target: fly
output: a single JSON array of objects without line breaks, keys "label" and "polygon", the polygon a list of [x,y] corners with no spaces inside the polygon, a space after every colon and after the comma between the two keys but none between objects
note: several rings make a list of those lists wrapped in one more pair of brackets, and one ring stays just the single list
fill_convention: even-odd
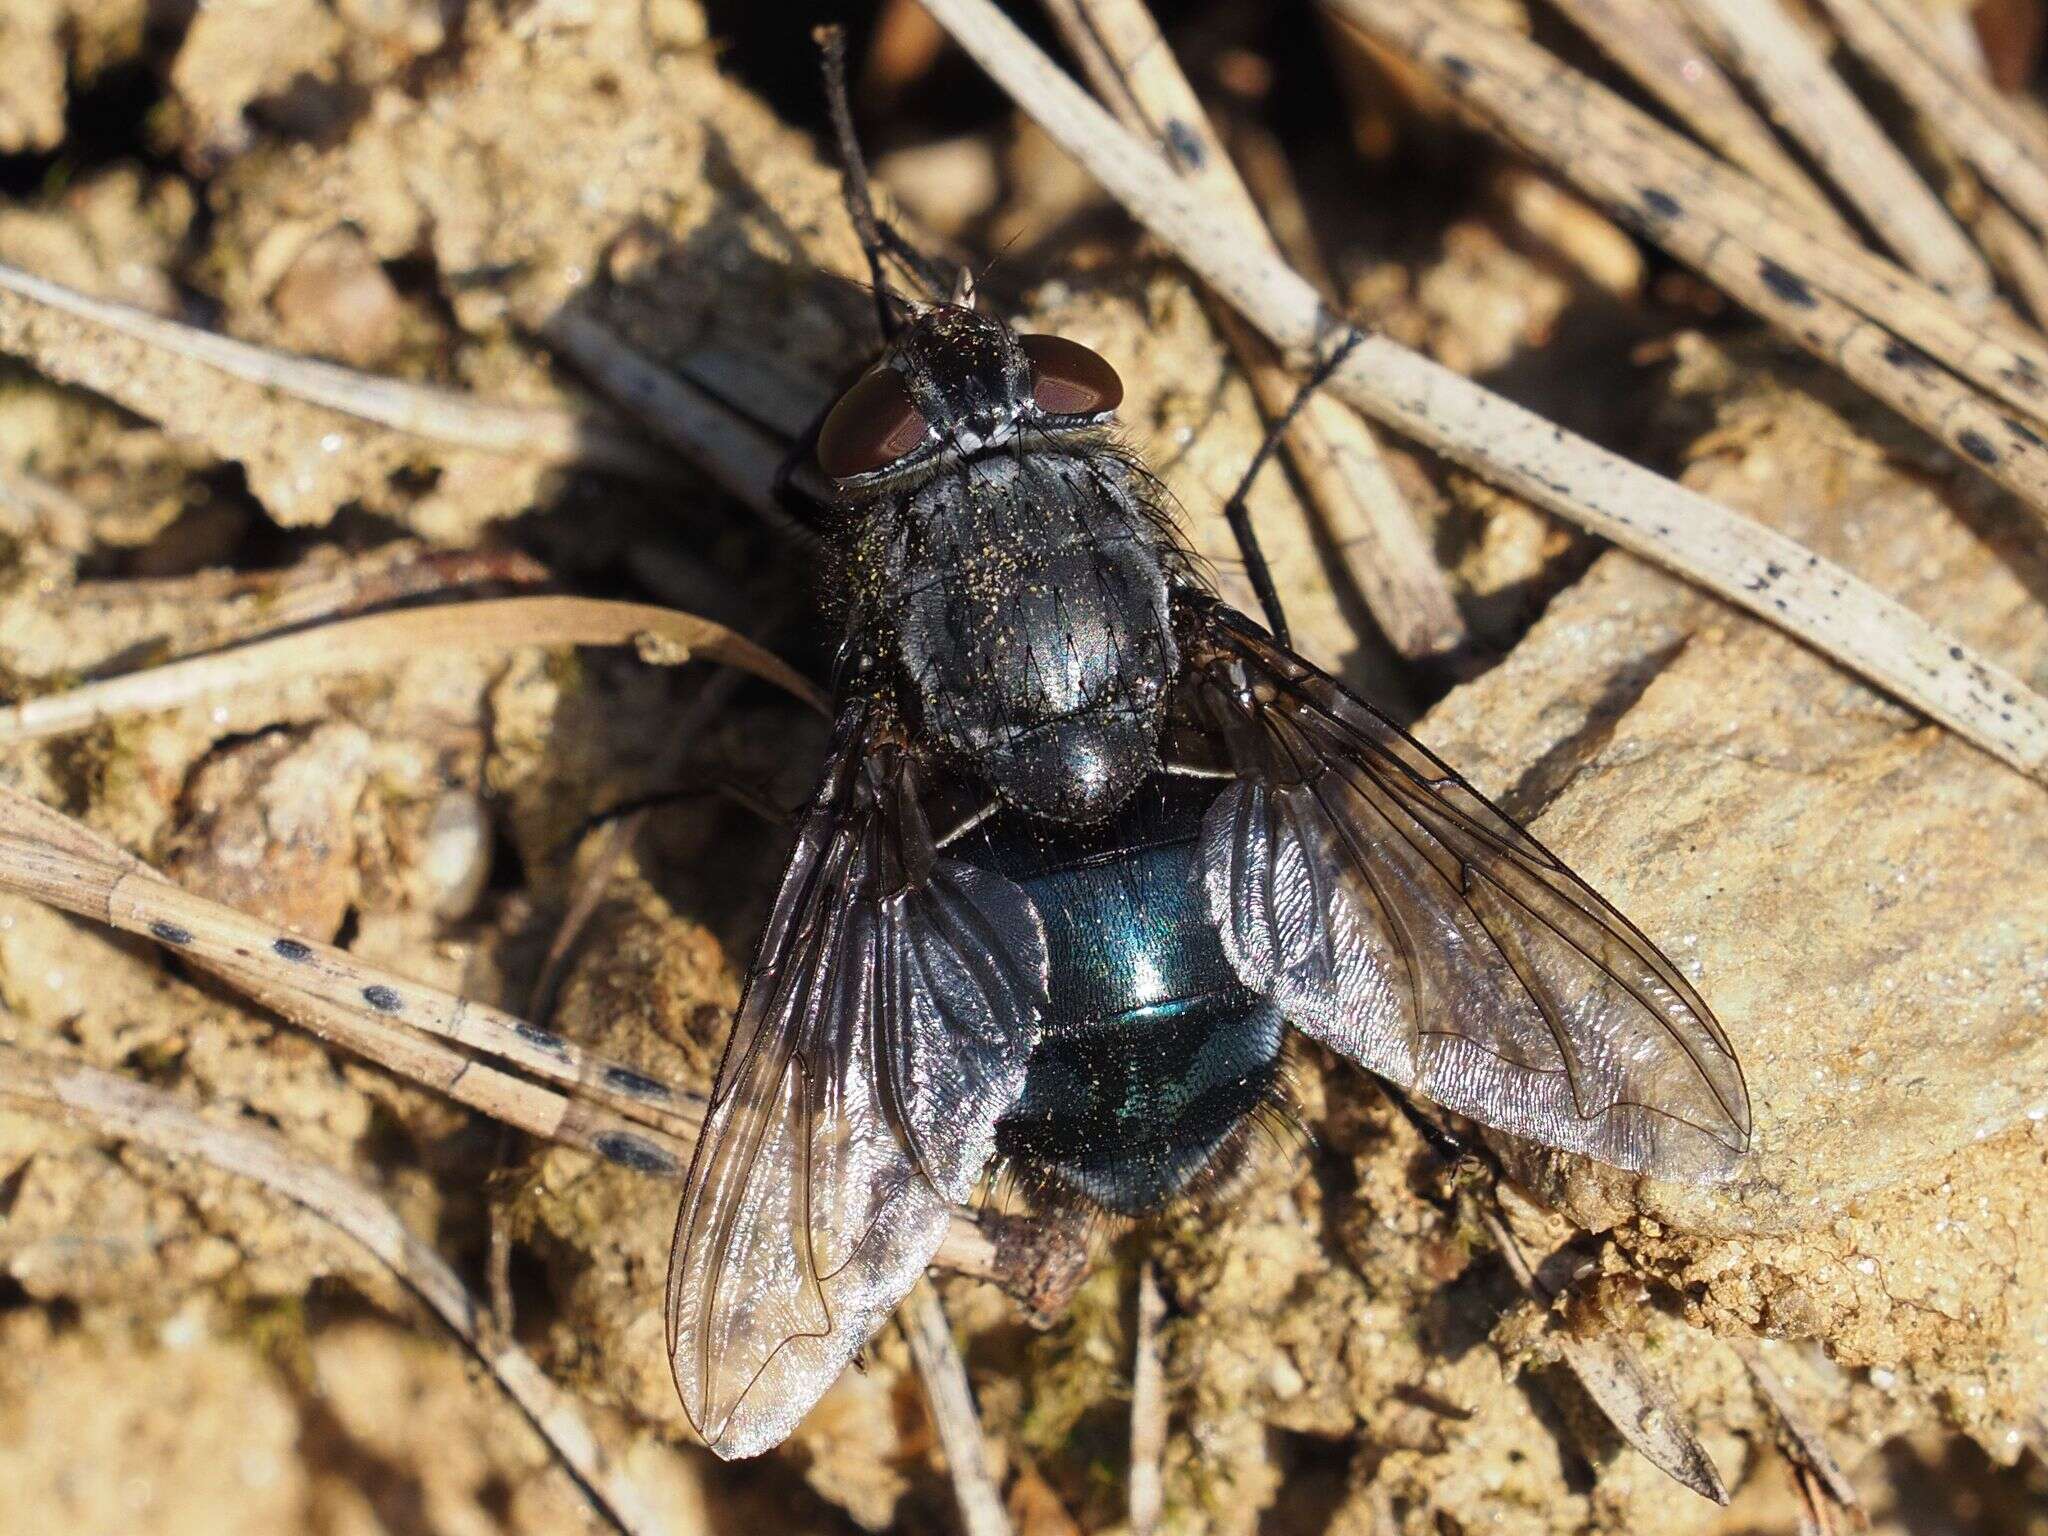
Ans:
[{"label": "fly", "polygon": [[1109,362],[1068,338],[1020,333],[976,308],[964,282],[944,302],[897,299],[881,280],[886,254],[938,294],[931,268],[873,213],[842,99],[835,93],[851,212],[870,254],[887,345],[823,419],[808,468],[846,600],[832,740],[738,1010],[682,1200],[666,1304],[671,1363],[691,1422],[722,1457],[751,1456],[780,1442],[901,1300],[937,1250],[950,1215],[999,1159],[1041,1200],[1145,1217],[1226,1173],[1254,1115],[1274,1097],[1287,1030],[1315,1039],[1396,1087],[1486,1126],[1630,1170],[1692,1180],[1726,1176],[1749,1146],[1750,1104],[1731,1046],[1691,983],[1637,928],[1438,758],[1283,642],[1214,595],[1175,529],[1164,493],[1115,430],[1122,385]]}]

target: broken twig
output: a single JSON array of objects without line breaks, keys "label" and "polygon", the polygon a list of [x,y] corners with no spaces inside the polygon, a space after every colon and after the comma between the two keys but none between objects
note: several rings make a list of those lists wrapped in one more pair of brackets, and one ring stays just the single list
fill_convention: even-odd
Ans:
[{"label": "broken twig", "polygon": [[920,1278],[898,1309],[897,1318],[925,1389],[926,1399],[960,1508],[963,1530],[970,1536],[1011,1536],[1012,1527],[993,1474],[990,1449],[976,1410],[969,1381],[942,1302],[929,1279]]},{"label": "broken twig", "polygon": [[[1395,649],[1411,659],[1440,656],[1459,649],[1468,638],[1466,625],[1415,514],[1398,490],[1369,427],[1343,402],[1318,393],[1299,411],[1288,430],[1284,447],[1351,585]],[[1181,174],[1219,207],[1233,211],[1246,233],[1280,254],[1264,218],[1142,0],[1049,0],[1046,7],[1103,98],[1128,128],[1169,149]],[[1278,361],[1270,345],[1231,313],[1219,311],[1220,326],[1269,420],[1278,420],[1293,406],[1300,381]]]},{"label": "broken twig", "polygon": [[1687,14],[1753,84],[1775,118],[1794,137],[1891,250],[1922,277],[1968,304],[1989,300],[1993,284],[1985,262],[1926,183],[1880,129],[1808,37],[1773,0],[1681,0]]},{"label": "broken twig", "polygon": [[[350,956],[342,957],[357,989],[307,977],[314,948],[169,883],[131,854],[71,818],[0,785],[0,891],[27,895],[82,916],[150,938],[301,1027],[520,1130],[593,1153],[632,1171],[678,1182],[690,1156],[703,1107],[696,1097],[520,1021],[455,997],[456,1034],[486,1049],[509,1027],[522,1044],[516,1055],[566,1048],[583,1073],[577,1082],[554,1085],[492,1066],[451,1046],[436,1009],[388,1011],[382,992],[430,1001],[433,990]],[[1027,1239],[1036,1224],[985,1220],[961,1209],[934,1261],[936,1266],[1003,1285],[1025,1295],[1063,1300],[1080,1273],[1072,1262],[1048,1285],[1043,1255]],[[179,918],[197,911],[228,938],[201,947]],[[631,1116],[594,1101],[622,1094],[636,1107]]]},{"label": "broken twig", "polygon": [[[479,400],[464,393],[367,373],[238,340],[77,291],[10,266],[0,265],[0,293],[19,303],[62,313],[253,385],[397,431],[467,448],[587,465],[657,482],[673,479],[675,466],[636,434],[600,415],[558,407],[508,405]],[[60,375],[91,387],[104,387],[90,376]]]},{"label": "broken twig", "polygon": [[[1726,1506],[1730,1495],[1716,1466],[1692,1430],[1668,1386],[1652,1372],[1629,1341],[1611,1334],[1589,1337],[1556,1328],[1550,1335],[1562,1358],[1599,1409],[1627,1443],[1675,1480],[1713,1502]],[[1532,1298],[1546,1305],[1553,1299],[1503,1218],[1488,1200],[1476,1204],[1491,1239],[1519,1286]]]},{"label": "broken twig", "polygon": [[1140,1265],[1136,1301],[1136,1329],[1131,1400],[1131,1443],[1128,1491],[1129,1520],[1132,1536],[1154,1536],[1163,1507],[1162,1473],[1168,1417],[1163,1368],[1159,1352],[1159,1329],[1166,1311],[1154,1263],[1148,1258]]}]

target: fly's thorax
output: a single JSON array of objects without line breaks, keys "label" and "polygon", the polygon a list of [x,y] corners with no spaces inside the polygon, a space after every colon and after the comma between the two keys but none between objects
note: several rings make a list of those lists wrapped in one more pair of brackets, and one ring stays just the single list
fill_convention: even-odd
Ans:
[{"label": "fly's thorax", "polygon": [[1167,568],[1173,553],[1140,473],[1106,447],[1022,447],[956,461],[896,498],[884,498],[866,511],[850,567],[858,587],[852,621],[886,633],[905,703],[927,735],[1016,806],[1054,820],[1088,823],[1110,814],[1159,764],[1158,741],[1167,694],[1179,662],[1168,602]]}]

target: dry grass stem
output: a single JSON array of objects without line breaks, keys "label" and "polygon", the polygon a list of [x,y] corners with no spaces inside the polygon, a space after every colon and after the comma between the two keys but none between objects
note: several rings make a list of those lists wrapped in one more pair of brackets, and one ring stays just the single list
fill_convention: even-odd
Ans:
[{"label": "dry grass stem", "polygon": [[1552,0],[1554,4],[1612,60],[1710,146],[1801,206],[1809,216],[1846,239],[1854,237],[1828,200],[1735,87],[1670,0]]},{"label": "dry grass stem", "polygon": [[[1407,25],[1419,7],[1407,0],[1366,0],[1346,8],[1400,21],[1404,42],[1497,132],[1548,162],[1589,195],[1636,224],[1735,298],[2012,491],[2041,517],[2048,521],[2048,445],[2032,426],[1994,404],[1908,346],[1869,312],[1860,313],[1826,291],[1827,262],[1814,274],[1784,266],[1715,219],[1723,204],[1713,198],[1679,194],[1680,174],[1658,181],[1659,166],[1641,154],[1642,140],[1623,150],[1607,135],[1579,131],[1578,138],[1561,137],[1568,124],[1558,99],[1568,94],[1618,124],[1620,113],[1635,114],[1631,128],[1675,152],[1683,142],[1586,80],[1551,62],[1544,71],[1543,101],[1535,102],[1520,80],[1535,64],[1522,58],[1515,76],[1493,70],[1492,40],[1468,35],[1480,29],[1452,21],[1424,30]],[[1517,38],[1501,55],[1535,48]]]},{"label": "dry grass stem", "polygon": [[0,1043],[0,1102],[51,1115],[173,1158],[190,1158],[258,1183],[303,1207],[360,1244],[420,1298],[483,1364],[609,1521],[635,1536],[652,1536],[673,1529],[605,1451],[572,1398],[559,1391],[522,1349],[482,1326],[483,1313],[458,1276],[429,1246],[413,1235],[379,1196],[339,1171],[314,1162],[273,1132],[252,1125],[213,1122],[160,1091],[84,1065],[66,1063]]},{"label": "dry grass stem", "polygon": [[[1402,496],[1366,423],[1341,401],[1318,394],[1296,418],[1283,443],[1323,534],[1338,554],[1348,581],[1396,651],[1412,659],[1453,653],[1468,640],[1467,628],[1417,518]],[[1142,0],[1047,0],[1046,8],[1097,90],[1127,128],[1166,148],[1180,175],[1239,219],[1248,238],[1260,238],[1280,260],[1279,249],[1259,208]],[[1220,328],[1271,421],[1288,410],[1300,386],[1267,344],[1240,321],[1219,311]]]},{"label": "dry grass stem", "polygon": [[804,532],[776,501],[776,485],[787,448],[703,389],[639,354],[600,323],[566,308],[550,317],[541,328],[541,339],[584,374],[590,382],[779,534],[797,540]]},{"label": "dry grass stem", "polygon": [[[1589,443],[1382,336],[1358,346],[1330,383],[1332,390],[1438,453],[1773,623],[2031,776],[2048,776],[2048,701],[1883,594],[1787,537]],[[1325,346],[1344,323],[1321,303],[1312,287],[1235,220],[1181,183],[1150,148],[1124,130],[986,0],[927,0],[927,6],[986,71],[1138,218],[1286,353]]]},{"label": "dry grass stem", "polygon": [[370,1007],[375,1013],[462,1048],[491,1056],[543,1081],[559,1084],[638,1122],[675,1135],[693,1136],[701,1114],[681,1096],[635,1069],[603,1058],[496,1009],[365,964],[344,950],[282,934],[272,925],[179,887],[108,845],[71,850],[89,857],[66,856],[64,818],[26,796],[0,786],[0,885],[127,932],[146,936],[233,978],[255,971],[263,978],[288,976],[294,992],[343,1008]]},{"label": "dry grass stem", "polygon": [[2025,137],[2012,131],[2009,111],[1988,83],[1959,66],[1922,15],[1909,6],[1883,4],[1880,0],[1822,0],[1841,35],[1875,72],[1887,79],[2006,200],[2038,230],[2048,230],[2048,172]]},{"label": "dry grass stem", "polygon": [[518,550],[433,551],[407,541],[375,549],[345,562],[315,559],[278,571],[205,570],[188,576],[80,582],[68,595],[69,602],[105,610],[141,603],[174,603],[188,609],[199,622],[196,636],[178,639],[164,659],[236,645],[289,629],[333,620],[368,609],[483,585],[538,586],[551,579],[547,568]]},{"label": "dry grass stem", "polygon": [[1012,1525],[997,1484],[991,1448],[981,1426],[964,1365],[942,1302],[928,1279],[918,1280],[895,1314],[916,1365],[961,1513],[961,1523],[966,1536],[1011,1536]]},{"label": "dry grass stem", "polygon": [[[1648,1366],[1630,1343],[1615,1335],[1583,1336],[1564,1328],[1550,1333],[1562,1359],[1621,1437],[1662,1471],[1705,1498],[1726,1506],[1730,1498],[1721,1474],[1692,1429],[1671,1390]],[[1482,1194],[1475,1198],[1482,1221],[1515,1280],[1529,1296],[1546,1306],[1553,1298],[1489,1197]]]},{"label": "dry grass stem", "polygon": [[[187,952],[186,959],[291,1023],[402,1078],[422,1084],[496,1120],[546,1140],[559,1142],[648,1171],[663,1160],[675,1171],[688,1159],[691,1143],[477,1059],[400,1019],[394,1020],[359,999],[333,1000],[300,988],[295,965],[270,952],[256,951],[229,964]],[[0,859],[35,869],[38,882],[60,881],[81,893],[103,888],[115,877],[125,878],[128,902],[155,911],[158,891],[169,884],[135,857],[76,822],[12,792],[0,788]],[[0,889],[36,895],[27,881],[0,870]],[[385,987],[406,985],[404,978],[378,973]],[[676,1096],[685,1114],[693,1111],[687,1096]],[[165,943],[151,919],[150,938]],[[658,1156],[630,1155],[650,1146]]]},{"label": "dry grass stem", "polygon": [[[418,1082],[517,1129],[593,1153],[635,1172],[677,1181],[689,1160],[703,1109],[698,1099],[520,1021],[330,950],[286,937],[291,957],[279,951],[274,930],[242,913],[200,899],[163,879],[141,861],[81,824],[0,784],[0,888],[151,939],[285,1018],[408,1080]],[[944,1269],[1010,1286],[1026,1281],[972,1211],[960,1210],[933,1263]],[[488,1051],[508,1026],[517,1043],[511,1051],[524,1064],[536,1054],[553,1066],[581,1063],[571,1082],[557,1069],[539,1081],[491,1066],[449,1045],[451,1037]],[[308,977],[332,955],[361,986],[352,991],[332,973]],[[372,989],[392,993],[403,1005],[396,1014],[368,996]],[[212,926],[207,942],[181,922],[194,917]],[[462,1020],[454,1036],[443,1026],[451,1012]],[[415,998],[439,1008],[404,1006]]]},{"label": "dry grass stem", "polygon": [[1754,86],[1774,117],[1862,215],[1881,240],[1914,272],[1968,304],[1988,302],[1994,289],[1988,266],[1940,201],[1839,78],[1814,43],[1773,0],[1681,0],[1690,18]]},{"label": "dry grass stem", "polygon": [[425,652],[495,652],[535,645],[640,646],[665,663],[697,659],[729,664],[773,683],[822,710],[826,702],[817,688],[766,650],[714,622],[652,605],[561,596],[537,596],[440,605],[363,616],[103,680],[0,709],[0,746],[82,730],[112,718],[176,707],[209,696],[303,678],[376,670]]},{"label": "dry grass stem", "polygon": [[1933,56],[1959,90],[1970,93],[1980,111],[1999,122],[2005,135],[2025,145],[2035,164],[2048,164],[2048,126],[2036,112],[2028,110],[1993,81],[1990,63],[1969,11],[1923,7],[1917,0],[1878,0],[1879,7],[1895,27],[1910,38],[1925,39]]},{"label": "dry grass stem", "polygon": [[[24,334],[32,334],[35,310],[54,311],[256,386],[408,434],[473,449],[568,462],[657,482],[673,478],[674,465],[637,434],[589,411],[483,402],[463,393],[372,374],[247,343],[86,294],[9,266],[0,265],[0,317],[9,316]],[[78,374],[69,332],[50,336],[51,345],[30,350],[36,364],[54,376],[96,388],[102,385]]]},{"label": "dry grass stem", "polygon": [[1817,232],[1786,200],[1560,62],[1521,35],[1415,0],[1324,0],[1335,12],[1385,45],[1455,82],[1461,100],[1532,156],[1576,179],[1582,157],[1618,186],[1614,196],[1592,193],[1656,240],[1669,203],[1739,242],[1805,285],[1831,294],[2021,412],[2048,421],[2048,344],[1988,315],[1976,314],[1859,244]]},{"label": "dry grass stem", "polygon": [[1862,1505],[1854,1487],[1835,1460],[1818,1428],[1778,1372],[1769,1363],[1761,1340],[1741,1339],[1730,1341],[1779,1423],[1785,1448],[1797,1466],[1812,1473],[1833,1503],[1860,1516]]},{"label": "dry grass stem", "polygon": [[2048,327],[2048,251],[2023,221],[1995,197],[1987,194],[1971,221],[1973,234],[2025,313],[2038,328]]},{"label": "dry grass stem", "polygon": [[1131,1399],[1131,1447],[1128,1486],[1129,1522],[1132,1536],[1154,1536],[1163,1506],[1162,1470],[1167,1437],[1168,1413],[1158,1333],[1166,1311],[1153,1262],[1147,1259],[1140,1265],[1136,1301],[1136,1330]]}]

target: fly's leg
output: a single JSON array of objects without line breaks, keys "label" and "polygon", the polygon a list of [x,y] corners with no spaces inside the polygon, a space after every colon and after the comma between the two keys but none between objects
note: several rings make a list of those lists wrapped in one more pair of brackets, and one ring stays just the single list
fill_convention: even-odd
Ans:
[{"label": "fly's leg", "polygon": [[[844,201],[868,266],[879,331],[884,344],[893,339],[902,326],[902,301],[890,284],[886,263],[892,257],[929,298],[956,292],[957,280],[928,258],[876,210],[871,182],[851,113],[844,28],[832,24],[815,29],[827,106],[842,167]],[[778,470],[773,491],[778,504],[804,527],[820,528],[833,503],[833,488],[816,466],[815,444],[829,405],[804,432]]]},{"label": "fly's leg", "polygon": [[698,782],[679,784],[667,789],[629,798],[589,815],[572,836],[570,844],[595,831],[620,820],[654,810],[710,798],[721,798],[744,809],[772,827],[787,827],[794,821],[794,813],[760,795],[733,777],[707,775]]},{"label": "fly's leg", "polygon": [[1284,646],[1291,646],[1290,631],[1275,583],[1251,522],[1247,499],[1251,486],[1309,399],[1336,371],[1364,339],[1363,333],[1353,326],[1338,347],[1313,370],[1280,417],[1273,422],[1224,508],[1224,515],[1241,552],[1249,578],[1274,638]]},{"label": "fly's leg", "polygon": [[1478,1156],[1468,1143],[1423,1112],[1401,1088],[1383,1079],[1375,1078],[1388,1100],[1423,1138],[1435,1154],[1447,1166],[1454,1167]]},{"label": "fly's leg", "polygon": [[893,257],[930,296],[948,294],[953,280],[876,211],[868,171],[853,123],[848,90],[845,33],[839,25],[818,27],[812,34],[821,51],[821,67],[827,104],[842,167],[844,199],[869,267],[879,328],[884,341],[892,340],[902,323],[885,268],[885,258]]}]

